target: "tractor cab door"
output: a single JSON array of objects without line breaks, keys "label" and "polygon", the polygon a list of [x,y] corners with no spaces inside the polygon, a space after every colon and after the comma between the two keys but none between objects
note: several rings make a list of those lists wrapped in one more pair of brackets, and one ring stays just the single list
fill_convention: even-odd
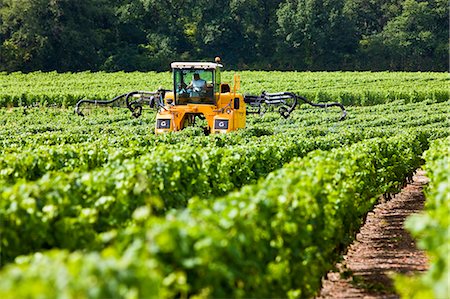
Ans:
[{"label": "tractor cab door", "polygon": [[214,94],[215,90],[215,85],[216,78],[214,69],[174,69],[173,73],[174,77],[175,105],[198,104],[210,104],[215,105],[216,103]]}]

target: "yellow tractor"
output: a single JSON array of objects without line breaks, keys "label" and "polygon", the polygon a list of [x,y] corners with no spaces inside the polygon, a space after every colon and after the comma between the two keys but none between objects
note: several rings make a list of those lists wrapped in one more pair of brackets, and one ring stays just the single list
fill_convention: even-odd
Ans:
[{"label": "yellow tractor", "polygon": [[162,133],[172,131],[178,131],[193,124],[196,118],[205,118],[211,133],[223,133],[245,127],[246,119],[246,108],[243,95],[236,92],[239,90],[240,80],[238,76],[235,76],[233,88],[231,89],[228,83],[221,83],[221,77],[220,68],[223,66],[217,61],[216,63],[204,62],[175,62],[170,65],[173,71],[173,90],[169,92],[165,92],[164,99],[164,103],[159,104],[160,108],[156,118],[155,133]]},{"label": "yellow tractor", "polygon": [[124,106],[129,109],[134,117],[139,117],[145,105],[158,110],[155,127],[155,134],[178,131],[195,124],[196,119],[205,119],[207,124],[204,130],[210,133],[224,133],[246,127],[246,114],[262,114],[271,107],[277,107],[279,112],[284,118],[288,118],[291,113],[296,107],[299,100],[316,107],[325,108],[335,106],[341,107],[343,113],[340,120],[344,119],[346,115],[345,108],[339,103],[316,104],[309,101],[305,98],[289,92],[269,93],[264,92],[259,96],[239,94],[240,84],[240,76],[235,74],[232,88],[228,83],[221,82],[221,71],[222,65],[218,56],[214,62],[175,62],[171,64],[173,79],[172,90],[160,89],[154,92],[144,91],[135,91],[120,95],[109,101],[82,100],[77,103],[75,112],[83,117],[82,106],[87,105],[120,107]]}]

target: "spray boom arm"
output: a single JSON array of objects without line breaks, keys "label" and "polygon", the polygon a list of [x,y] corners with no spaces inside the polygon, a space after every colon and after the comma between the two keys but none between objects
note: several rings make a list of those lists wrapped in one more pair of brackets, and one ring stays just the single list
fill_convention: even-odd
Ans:
[{"label": "spray boom arm", "polygon": [[286,92],[270,93],[262,92],[262,94],[258,96],[250,95],[246,95],[244,98],[245,103],[251,107],[257,108],[255,110],[250,110],[246,113],[253,114],[264,114],[268,107],[273,106],[278,106],[278,111],[286,120],[295,109],[298,104],[298,99],[314,107],[324,108],[333,107],[338,107],[342,109],[342,114],[339,120],[345,120],[347,113],[344,106],[340,103],[336,102],[330,103],[314,103],[306,99],[305,97],[299,96],[294,93],[290,92]]}]

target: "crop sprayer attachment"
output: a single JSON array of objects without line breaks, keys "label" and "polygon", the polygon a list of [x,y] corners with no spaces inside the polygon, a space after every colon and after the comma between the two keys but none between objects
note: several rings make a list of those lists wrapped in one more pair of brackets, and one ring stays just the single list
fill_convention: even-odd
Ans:
[{"label": "crop sprayer attachment", "polygon": [[137,118],[142,115],[142,111],[146,105],[147,106],[152,109],[164,108],[164,96],[167,91],[168,90],[160,89],[154,92],[146,91],[134,91],[120,95],[110,100],[100,101],[102,100],[92,100],[84,99],[77,102],[75,109],[76,113],[81,116],[85,116],[83,112],[85,109],[89,109],[93,107],[91,106],[98,107],[127,108],[131,111],[133,117]]},{"label": "crop sprayer attachment", "polygon": [[[345,120],[347,113],[343,104],[337,102],[329,103],[314,103],[301,96],[299,96],[294,93],[289,92],[269,93],[263,92],[260,96],[248,95],[244,95],[244,101],[247,105],[246,114],[257,114],[262,115],[273,107],[278,107],[278,111],[283,118],[287,119],[297,106],[299,100],[314,107],[324,108],[333,107],[338,107],[343,111],[339,121]],[[135,91],[120,95],[110,100],[105,101],[91,100],[80,100],[76,105],[76,113],[81,116],[84,116],[82,106],[88,104],[98,106],[103,106],[127,108],[131,111],[133,117],[137,118],[142,115],[143,106],[147,104],[149,108],[166,109],[164,103],[164,94],[169,91],[161,89],[154,92],[144,91]]]},{"label": "crop sprayer attachment", "polygon": [[294,93],[289,92],[269,93],[264,92],[259,96],[249,95],[245,95],[244,100],[246,104],[247,104],[254,109],[248,109],[247,114],[258,114],[263,115],[266,111],[270,110],[270,106],[276,106],[281,116],[287,119],[290,115],[295,109],[298,104],[298,99],[314,107],[326,108],[331,107],[338,107],[342,109],[342,114],[339,121],[345,120],[347,113],[344,106],[340,103],[336,102],[330,103],[314,103],[306,99],[305,97],[299,96]]},{"label": "crop sprayer attachment", "polygon": [[[346,111],[343,105],[339,103],[314,103],[301,96],[291,92],[268,93],[264,92],[260,95],[243,95],[240,91],[240,78],[238,74],[234,75],[233,85],[221,81],[221,71],[222,65],[219,57],[216,57],[215,62],[175,62],[171,63],[173,83],[172,88],[168,90],[161,88],[154,92],[144,91],[134,91],[120,95],[110,100],[103,101],[91,100],[80,100],[76,105],[75,111],[81,117],[93,107],[117,107],[130,109],[133,117],[139,117],[144,109],[156,109],[155,134],[178,131],[190,126],[201,125],[206,133],[227,133],[246,126],[246,118],[248,114],[263,114],[268,111],[277,109],[281,116],[287,119],[301,101],[312,106],[322,108],[339,107],[342,111],[341,121],[346,117]],[[196,124],[196,119],[200,120]]]}]

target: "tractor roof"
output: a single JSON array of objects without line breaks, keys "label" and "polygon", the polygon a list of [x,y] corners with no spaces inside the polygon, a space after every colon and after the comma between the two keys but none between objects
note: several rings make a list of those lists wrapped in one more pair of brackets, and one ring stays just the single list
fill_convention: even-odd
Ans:
[{"label": "tractor roof", "polygon": [[215,69],[218,67],[223,67],[223,65],[217,63],[207,62],[175,62],[171,63],[171,68],[174,69]]}]

